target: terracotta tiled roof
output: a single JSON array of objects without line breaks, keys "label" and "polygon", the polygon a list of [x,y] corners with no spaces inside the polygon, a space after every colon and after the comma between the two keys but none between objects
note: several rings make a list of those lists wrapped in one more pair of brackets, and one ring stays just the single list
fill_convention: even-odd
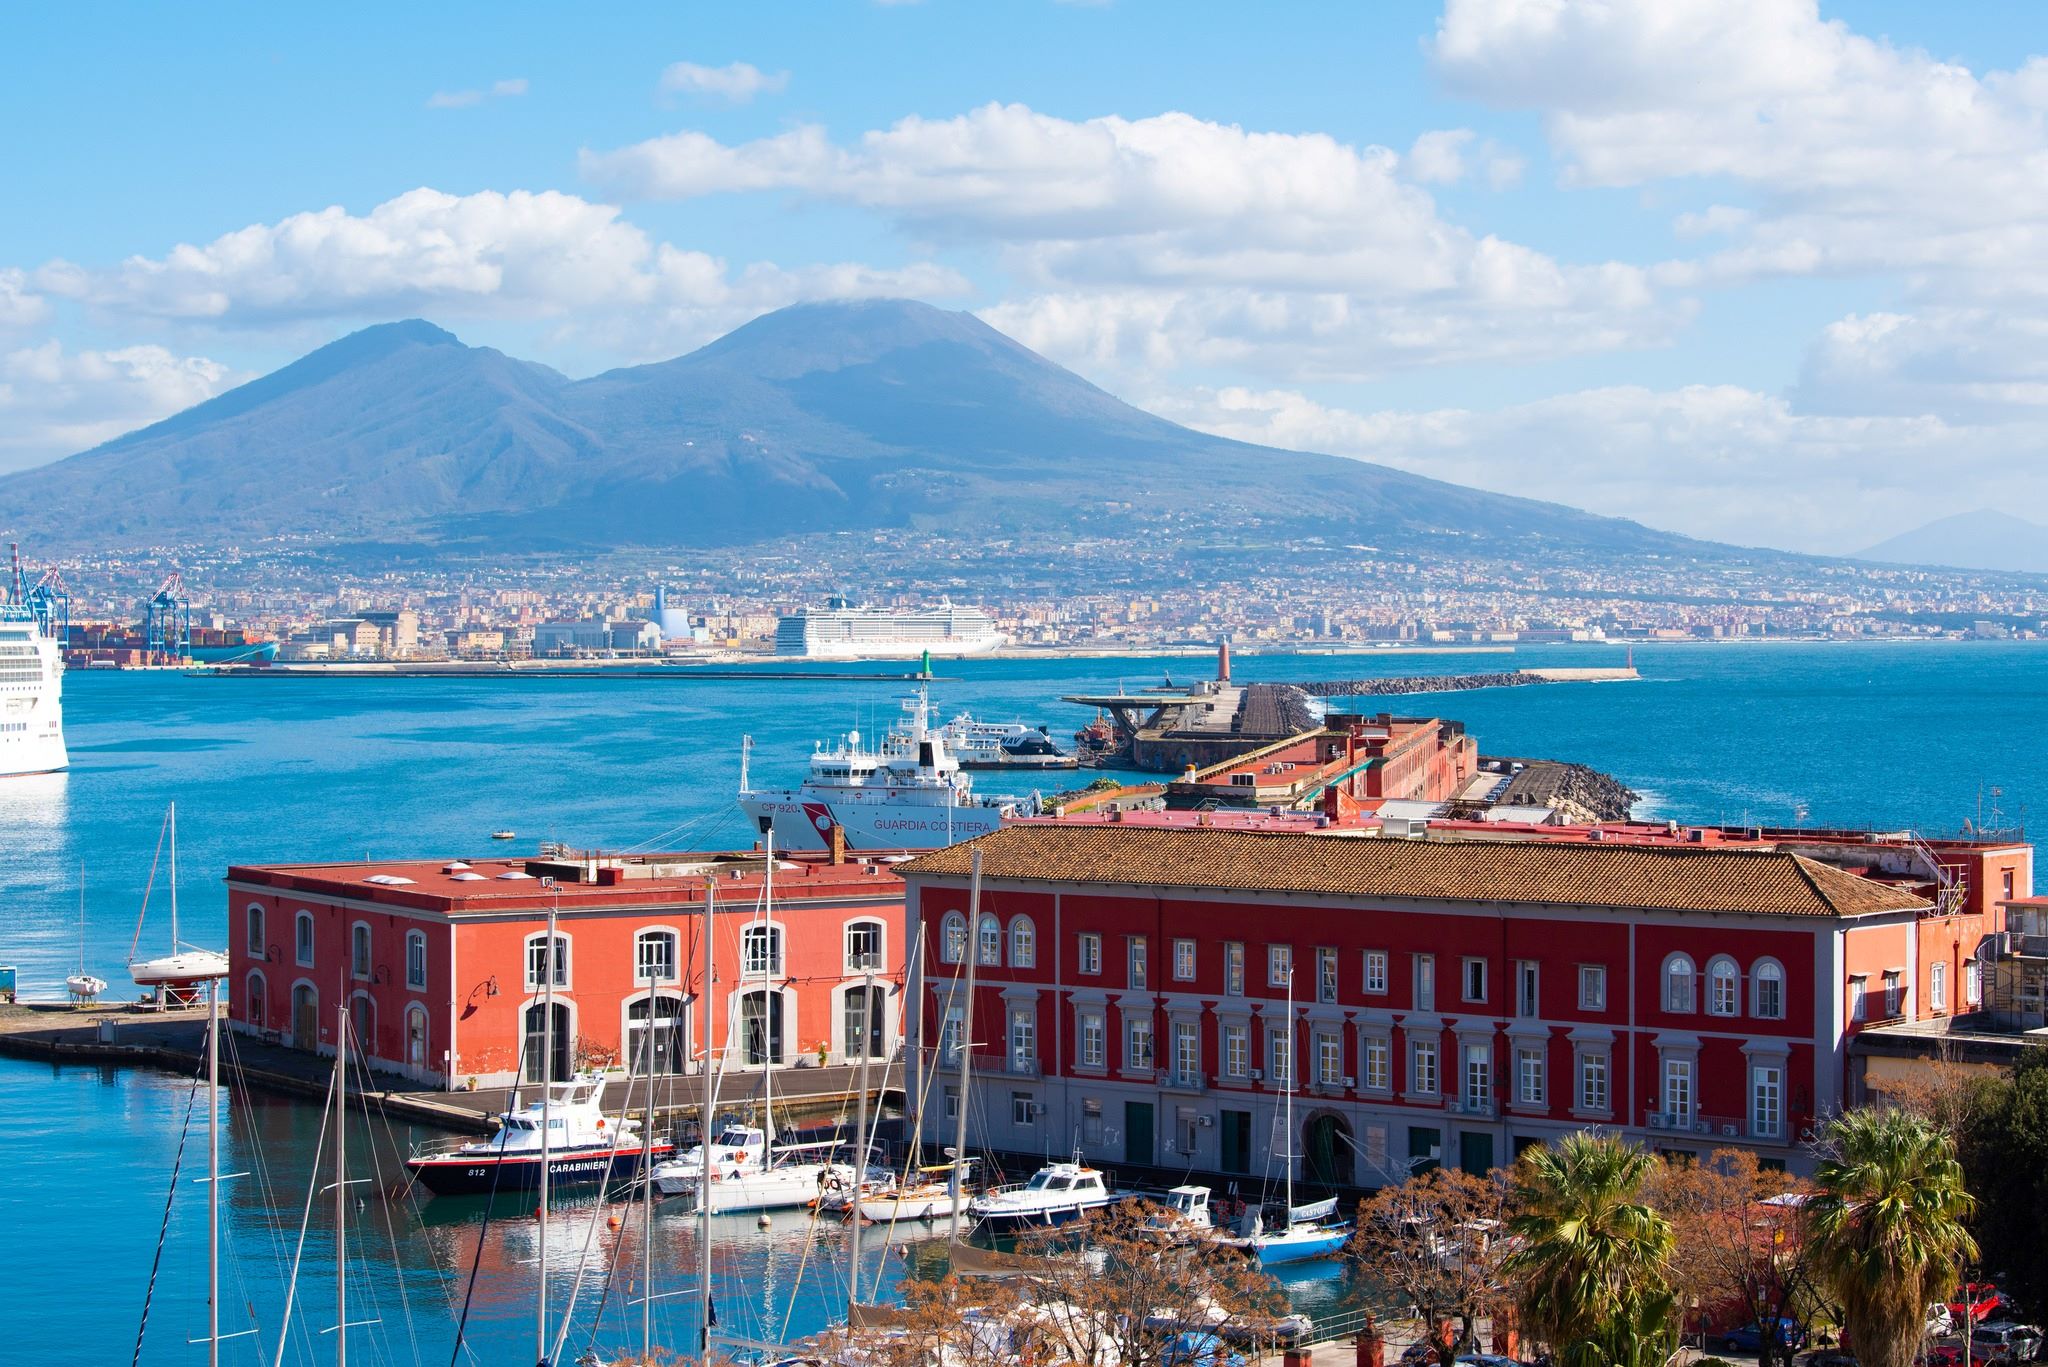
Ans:
[{"label": "terracotta tiled roof", "polygon": [[1472,841],[1426,841],[1214,830],[1176,830],[1025,823],[899,865],[903,875],[966,875],[973,851],[981,851],[985,879],[1406,899],[1455,900],[1662,910],[1673,909],[1829,917],[1917,909],[1928,904],[1908,893],[1787,852]]}]

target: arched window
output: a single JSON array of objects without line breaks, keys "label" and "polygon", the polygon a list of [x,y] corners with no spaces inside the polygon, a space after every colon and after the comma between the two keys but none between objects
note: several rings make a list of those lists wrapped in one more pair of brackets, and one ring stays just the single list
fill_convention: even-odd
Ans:
[{"label": "arched window", "polygon": [[750,1066],[762,1066],[770,1063],[781,1064],[784,1060],[784,1025],[783,996],[780,991],[761,989],[741,994],[739,1005],[739,1021],[743,1063]]},{"label": "arched window", "polygon": [[1784,987],[1784,970],[1776,960],[1765,958],[1754,964],[1751,1002],[1753,1015],[1762,1019],[1783,1019],[1785,1012]]},{"label": "arched window", "polygon": [[364,922],[355,922],[351,929],[351,973],[355,979],[368,980],[372,973],[372,942],[370,926]]},{"label": "arched window", "polygon": [[[524,1011],[524,1031],[521,1074],[526,1082],[567,1081],[572,1075],[572,1046],[574,1038],[574,1013],[569,1003],[554,1002],[550,1013],[545,1002],[533,1002]],[[529,953],[536,947],[545,954],[544,936],[533,937]]]},{"label": "arched window", "polygon": [[525,940],[525,985],[530,990],[539,990],[548,986],[551,978],[554,988],[567,988],[570,984],[572,946],[569,936],[557,934],[554,943],[554,952],[550,953],[547,935],[543,932],[527,936]]},{"label": "arched window", "polygon": [[640,931],[636,937],[635,981],[641,983],[652,982],[674,982],[678,980],[678,934],[673,930],[662,928]]},{"label": "arched window", "polygon": [[249,956],[259,961],[267,958],[265,926],[265,908],[259,904],[250,904],[246,911],[246,945]]},{"label": "arched window", "polygon": [[966,918],[960,912],[950,912],[943,918],[940,950],[942,961],[950,963],[961,963],[965,957],[967,937]]},{"label": "arched window", "polygon": [[427,987],[427,943],[425,933],[414,929],[406,934],[406,981],[408,989],[423,990]]},{"label": "arched window", "polygon": [[631,1075],[674,1075],[684,1073],[688,1058],[687,1015],[685,1004],[679,997],[657,994],[629,1002],[627,1009],[624,1062]]},{"label": "arched window", "polygon": [[1687,956],[1681,953],[1671,955],[1666,959],[1663,970],[1664,1008],[1667,1013],[1690,1014],[1696,1010],[1695,982],[1695,963]]},{"label": "arched window", "polygon": [[849,973],[879,972],[885,968],[884,936],[885,930],[882,922],[873,920],[859,920],[847,924],[845,928],[845,971]]},{"label": "arched window", "polygon": [[850,1060],[866,1057],[872,1059],[886,1059],[886,991],[881,987],[865,987],[856,985],[845,992],[843,1012],[843,1035],[845,1043],[845,1056]]},{"label": "arched window", "polygon": [[1010,963],[1012,967],[1030,968],[1035,966],[1035,926],[1029,917],[1017,916],[1010,923]]},{"label": "arched window", "polygon": [[310,911],[300,910],[295,917],[295,958],[298,965],[311,967],[314,963],[315,941],[314,917]]},{"label": "arched window", "polygon": [[1708,1013],[1717,1016],[1734,1016],[1739,1014],[1740,988],[1740,973],[1732,959],[1720,955],[1710,962],[1707,969]]},{"label": "arched window", "polygon": [[267,1025],[267,1005],[265,976],[259,971],[252,971],[247,976],[245,999],[245,1020],[261,1029]]},{"label": "arched window", "polygon": [[978,936],[978,961],[982,966],[999,965],[1001,961],[1003,936],[1001,924],[994,915],[984,914],[981,918]]},{"label": "arched window", "polygon": [[427,1065],[428,1037],[428,1016],[425,1008],[416,1004],[408,1009],[406,1016],[406,1064],[413,1069],[425,1069]]},{"label": "arched window", "polygon": [[780,976],[783,970],[782,934],[781,927],[756,924],[747,926],[742,932],[741,943],[742,972],[744,976],[761,977]]}]

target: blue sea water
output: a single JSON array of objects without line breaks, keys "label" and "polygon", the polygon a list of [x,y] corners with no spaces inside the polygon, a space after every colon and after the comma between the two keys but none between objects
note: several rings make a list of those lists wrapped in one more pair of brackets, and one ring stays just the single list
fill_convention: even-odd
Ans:
[{"label": "blue sea water", "polygon": [[[120,984],[166,802],[178,801],[180,927],[186,939],[219,943],[226,914],[219,878],[228,863],[493,853],[492,829],[604,849],[728,846],[751,838],[730,799],[738,779],[741,735],[753,734],[756,781],[798,777],[813,741],[850,728],[877,733],[894,717],[902,684],[817,680],[238,680],[95,671],[67,679],[65,712],[75,766],[67,776],[0,783],[0,962],[17,965],[25,995],[54,996],[79,963]],[[2048,644],[1774,644],[1637,646],[1641,682],[1559,685],[1370,700],[1374,709],[1462,718],[1488,753],[1582,760],[1642,790],[1654,815],[1688,819],[1956,830],[1966,821],[2022,821],[2048,797]],[[36,1308],[0,1329],[1,1357],[18,1362],[127,1353],[133,1338],[190,1084],[161,1074],[1,1062],[0,1305]],[[385,1202],[366,1198],[360,1283],[382,1323],[352,1333],[353,1355],[401,1362],[446,1360],[452,1339],[451,1297],[481,1243],[486,1274],[469,1333],[486,1358],[531,1352],[535,1229],[529,1217],[482,1225],[480,1212],[446,1207],[424,1226],[401,1218],[384,1234]],[[270,1362],[282,1259],[289,1256],[318,1124],[316,1107],[252,1096],[232,1114],[226,1167],[252,1174],[229,1185],[233,1329],[254,1304],[265,1334],[224,1345],[224,1362]],[[1056,696],[1205,675],[1205,659],[948,661],[934,692],[942,708],[1073,729],[1089,716]],[[791,1329],[813,1328],[845,1283],[844,1259],[790,1218],[766,1233],[738,1221],[720,1256],[721,1299],[734,1332],[775,1339],[793,1287],[802,1306]],[[1313,679],[1620,663],[1618,647],[1526,647],[1511,655],[1238,656],[1239,679]],[[144,1363],[196,1361],[203,1288],[202,1189],[184,1180],[173,1215]],[[550,1241],[557,1305],[578,1268],[597,1273],[614,1251],[635,1262],[640,1234],[590,1205],[555,1222]],[[695,1266],[689,1220],[657,1216],[658,1293]],[[312,1329],[331,1324],[331,1260],[316,1230],[305,1263]],[[159,871],[141,941],[146,950],[168,943],[168,869]],[[690,1298],[657,1300],[658,1337],[686,1344]],[[332,1340],[297,1334],[290,1360],[325,1361]],[[629,1342],[616,1289],[602,1331],[610,1348]],[[587,1277],[578,1348],[602,1277]],[[84,934],[76,880],[85,865]]]}]

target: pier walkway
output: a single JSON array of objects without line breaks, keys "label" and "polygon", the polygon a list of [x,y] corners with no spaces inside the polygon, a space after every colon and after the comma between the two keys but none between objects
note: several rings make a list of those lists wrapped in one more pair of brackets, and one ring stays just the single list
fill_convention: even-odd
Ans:
[{"label": "pier walkway", "polygon": [[[153,1067],[189,1078],[203,1065],[205,1013],[201,1008],[160,1012],[121,1007],[18,1006],[0,1007],[0,1054],[63,1063]],[[351,1101],[383,1115],[454,1132],[490,1133],[493,1116],[511,1106],[512,1088],[446,1089],[373,1068],[368,1090],[352,1082]],[[333,1070],[331,1054],[316,1055],[235,1032],[223,1039],[223,1082],[306,1096],[324,1096]],[[794,1066],[775,1071],[775,1108],[786,1124],[824,1124],[853,1119],[858,1066]],[[654,1100],[658,1120],[679,1113],[691,1123],[702,1106],[704,1077],[695,1073],[656,1078]],[[729,1068],[719,1084],[718,1103],[722,1113],[759,1106],[765,1081],[761,1071]],[[902,1104],[900,1071],[870,1063],[870,1093],[880,1107]],[[623,1101],[628,1084],[622,1075],[607,1092],[609,1102]],[[644,1094],[636,1078],[632,1083],[632,1110],[643,1108]]]}]

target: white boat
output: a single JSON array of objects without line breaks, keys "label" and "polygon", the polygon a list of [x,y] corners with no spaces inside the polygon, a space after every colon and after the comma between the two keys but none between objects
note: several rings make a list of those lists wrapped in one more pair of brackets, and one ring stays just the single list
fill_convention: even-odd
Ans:
[{"label": "white boat", "polygon": [[983,1193],[969,1202],[968,1213],[988,1234],[1001,1235],[1032,1228],[1048,1228],[1070,1223],[1110,1204],[1112,1199],[1101,1172],[1077,1162],[1055,1162],[1044,1165],[1028,1182]]},{"label": "white boat", "polygon": [[993,832],[1008,818],[1028,814],[1029,803],[979,798],[942,730],[933,726],[929,696],[923,686],[902,701],[904,719],[871,749],[856,730],[813,752],[808,777],[798,789],[750,789],[749,783],[750,748],[743,759],[739,804],[760,829],[784,849],[824,850],[835,827],[841,833],[846,849],[858,851],[937,848]]},{"label": "white boat", "polygon": [[86,913],[85,900],[84,865],[81,861],[79,880],[80,970],[66,979],[66,988],[75,1004],[91,1004],[99,995],[107,990],[108,982],[87,971]]},{"label": "white boat", "polygon": [[1208,1238],[1214,1230],[1211,1202],[1211,1188],[1204,1185],[1180,1185],[1160,1194],[1146,1193],[1143,1198],[1150,1201],[1158,1208],[1147,1221],[1145,1231],[1150,1236],[1171,1242]]},{"label": "white boat", "polygon": [[833,1140],[815,1143],[775,1146],[766,1165],[728,1171],[714,1169],[707,1199],[700,1194],[700,1173],[672,1174],[666,1183],[657,1169],[657,1188],[665,1194],[682,1196],[691,1207],[719,1214],[807,1207],[819,1201],[830,1186],[850,1187],[860,1177],[853,1163],[835,1160],[831,1154],[845,1147]]},{"label": "white boat", "polygon": [[498,1128],[489,1138],[477,1141],[455,1140],[416,1146],[405,1164],[416,1180],[436,1195],[483,1194],[538,1189],[542,1164],[546,1164],[550,1187],[601,1183],[622,1184],[631,1180],[645,1158],[669,1152],[668,1143],[641,1144],[638,1121],[626,1118],[607,1119],[601,1107],[605,1078],[585,1073],[564,1082],[546,1084],[547,1096],[497,1116]]},{"label": "white boat", "polygon": [[964,711],[946,724],[941,733],[964,769],[1064,770],[1078,768],[1078,759],[1071,753],[1061,750],[1044,727],[1033,727],[1021,722],[980,722]]},{"label": "white boat", "polygon": [[491,832],[491,839],[501,841],[509,841],[516,838],[516,832],[508,829],[502,829]]},{"label": "white boat", "polygon": [[924,1166],[915,1170],[913,1181],[861,1192],[854,1204],[860,1218],[870,1223],[889,1224],[950,1218],[956,1211],[965,1211],[972,1198],[970,1187],[971,1174],[978,1160],[970,1158],[959,1163],[961,1170],[957,1196],[952,1176],[955,1165],[951,1163]]},{"label": "white boat", "polygon": [[31,588],[26,579],[16,546],[11,548],[10,578],[0,589],[0,778],[55,772],[68,769],[68,754],[62,729],[62,634],[65,629],[60,608],[65,598],[46,581]]},{"label": "white boat", "polygon": [[[160,854],[167,838],[169,849],[169,884],[171,948],[168,954],[145,960],[131,960],[128,968],[135,984],[156,989],[158,1005],[188,1005],[196,1001],[199,984],[227,977],[231,969],[227,954],[182,944],[178,924],[175,801],[168,806],[158,848]],[[139,945],[142,919],[146,916],[149,894],[154,882],[154,863],[138,918],[137,941]]]},{"label": "white boat", "polygon": [[986,655],[1009,642],[982,609],[952,605],[948,600],[926,609],[880,609],[858,605],[843,597],[833,597],[821,608],[804,607],[779,619],[776,637],[777,656],[833,659],[906,658],[923,652],[941,656]]},{"label": "white boat", "polygon": [[[710,1162],[714,1178],[734,1178],[764,1166],[767,1144],[766,1132],[754,1126],[726,1125],[711,1142]],[[653,1168],[650,1173],[656,1189],[663,1196],[676,1196],[696,1189],[705,1167],[704,1145],[696,1145]]]}]

